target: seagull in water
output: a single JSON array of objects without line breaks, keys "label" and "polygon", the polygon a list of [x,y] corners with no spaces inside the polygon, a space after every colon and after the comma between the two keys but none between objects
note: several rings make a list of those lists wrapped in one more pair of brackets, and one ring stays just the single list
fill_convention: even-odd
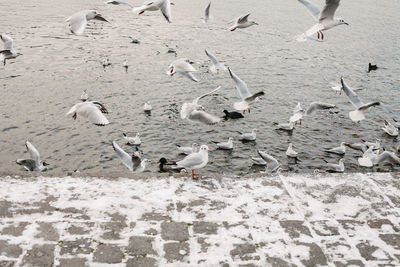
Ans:
[{"label": "seagull in water", "polygon": [[247,109],[250,114],[250,110],[249,105],[253,103],[260,97],[265,94],[264,93],[263,91],[258,92],[252,95],[249,90],[246,83],[240,79],[237,75],[232,72],[230,68],[228,68],[231,77],[235,83],[235,85],[237,89],[242,100],[241,102],[237,102],[233,105],[236,110],[242,110],[244,114]]},{"label": "seagull in water", "polygon": [[323,160],[327,163],[328,171],[333,172],[340,172],[340,173],[344,172],[345,169],[344,164],[344,160],[342,157],[339,161],[339,163],[337,164],[330,163],[325,160]]},{"label": "seagull in water", "polygon": [[80,97],[81,101],[83,102],[87,101],[89,97],[87,93],[87,92],[86,88],[82,93]]},{"label": "seagull in water", "polygon": [[0,51],[0,61],[3,61],[3,65],[6,65],[6,60],[15,58],[21,54],[13,50],[13,39],[9,36],[3,33],[4,34],[0,34],[0,39],[3,41],[4,45],[4,49]]},{"label": "seagull in water", "polygon": [[371,106],[372,107],[380,105],[380,102],[376,101],[368,103],[364,103],[360,100],[358,96],[345,82],[343,78],[341,78],[341,82],[343,90],[349,99],[351,103],[356,109],[356,110],[349,112],[349,116],[352,121],[356,121],[360,122],[361,120],[365,119],[365,115],[364,112],[368,110]]},{"label": "seagull in water", "polygon": [[169,66],[167,70],[167,75],[172,76],[176,73],[178,73],[185,76],[189,78],[193,81],[198,82],[199,80],[191,73],[198,71],[191,65],[195,63],[194,62],[186,58],[181,58],[172,62]]},{"label": "seagull in water", "polygon": [[235,24],[231,27],[229,29],[230,31],[234,31],[239,28],[247,28],[254,25],[258,25],[259,24],[254,21],[249,21],[248,18],[250,14],[251,13],[244,15],[237,18]]},{"label": "seagull in water", "polygon": [[205,10],[205,14],[204,18],[202,18],[203,23],[206,23],[211,19],[210,12],[211,1],[206,8]]},{"label": "seagull in water", "polygon": [[227,69],[224,63],[220,63],[214,55],[205,49],[205,52],[206,54],[210,59],[212,63],[212,64],[209,68],[211,72],[211,73],[215,74],[219,74],[220,69],[222,71],[223,71]]},{"label": "seagull in water", "polygon": [[112,146],[117,155],[125,166],[131,171],[136,173],[140,173],[144,171],[146,166],[146,162],[150,162],[150,160],[146,159],[141,159],[141,154],[139,151],[135,151],[131,156],[127,153],[114,141],[113,140]]},{"label": "seagull in water", "polygon": [[135,137],[130,137],[125,134],[124,132],[123,134],[124,138],[127,142],[127,144],[137,146],[141,145],[140,134],[141,133],[137,133]]},{"label": "seagull in water", "polygon": [[202,168],[206,166],[208,162],[208,155],[209,149],[207,145],[202,145],[200,148],[199,152],[193,153],[187,156],[183,159],[180,161],[176,162],[177,167],[179,167],[192,170],[192,178],[194,179],[199,176],[195,174],[195,170],[198,169]]},{"label": "seagull in water", "polygon": [[379,165],[380,163],[387,162],[392,163],[390,164],[400,165],[400,158],[396,156],[393,152],[385,151],[378,155],[379,151],[374,152],[372,151],[372,147],[371,147],[364,153],[362,158],[358,158],[359,165],[365,167],[371,167],[375,165]]},{"label": "seagull in water", "polygon": [[255,141],[256,139],[256,131],[258,130],[254,129],[253,129],[251,133],[244,133],[238,132],[241,134],[240,139],[240,140],[245,141]]},{"label": "seagull in water", "polygon": [[389,135],[393,137],[395,137],[399,135],[399,131],[398,128],[394,126],[394,125],[389,122],[385,120],[385,124],[383,128],[381,129],[384,131]]},{"label": "seagull in water", "polygon": [[297,0],[305,6],[317,22],[317,23],[296,39],[299,41],[305,41],[317,32],[317,38],[323,40],[324,36],[323,32],[341,24],[350,25],[342,19],[334,17],[335,12],[339,5],[340,0],[325,0],[325,6],[321,12],[318,7],[312,3],[306,0]]},{"label": "seagull in water", "polygon": [[257,151],[258,153],[262,159],[266,162],[267,168],[266,167],[267,172],[271,173],[275,171],[277,171],[280,166],[279,162],[272,156],[262,151],[258,150]]},{"label": "seagull in water", "polygon": [[233,138],[231,137],[230,136],[227,142],[216,142],[212,141],[217,144],[218,149],[227,150],[232,150],[233,148]]},{"label": "seagull in water", "polygon": [[198,101],[203,98],[207,96],[212,94],[221,88],[221,86],[218,86],[218,87],[211,91],[200,96],[196,98],[191,102],[187,103],[184,103],[181,108],[180,113],[181,118],[184,119],[188,118],[191,112],[195,110],[204,110],[204,108],[203,106],[198,104]]},{"label": "seagull in water", "polygon": [[298,154],[298,153],[293,150],[292,142],[291,144],[290,142],[286,152],[286,156],[293,158],[297,158]]},{"label": "seagull in water", "polygon": [[126,73],[128,73],[128,70],[129,66],[127,60],[124,60],[123,65],[123,66],[125,69]]},{"label": "seagull in water", "polygon": [[131,8],[132,8],[134,7],[130,4],[124,1],[118,0],[108,0],[110,1],[106,1],[105,4],[121,5],[125,5]]},{"label": "seagull in water", "polygon": [[145,2],[142,6],[133,8],[132,11],[138,14],[142,14],[146,11],[155,11],[160,10],[163,15],[169,24],[170,22],[171,24],[171,4],[170,0],[150,0]]},{"label": "seagull in water", "polygon": [[48,168],[45,166],[50,165],[45,162],[46,161],[41,162],[40,157],[40,155],[37,149],[28,141],[27,140],[25,144],[27,149],[31,156],[31,159],[18,159],[17,158],[16,163],[23,166],[27,171],[47,171]]},{"label": "seagull in water", "polygon": [[86,27],[88,21],[93,19],[108,22],[104,17],[95,10],[84,10],[73,14],[73,15],[66,20],[66,22],[69,22],[70,32],[76,35],[82,35]]},{"label": "seagull in water", "polygon": [[107,109],[105,108],[103,104],[95,101],[86,102],[88,101],[80,103],[74,105],[69,111],[66,115],[69,116],[67,115],[73,114],[73,119],[76,120],[78,114],[86,118],[92,123],[98,126],[104,126],[110,123],[106,117],[105,117],[103,113],[108,113]]},{"label": "seagull in water", "polygon": [[340,155],[344,155],[346,152],[346,148],[345,144],[347,143],[343,142],[342,142],[339,147],[331,148],[333,149],[326,150],[326,152],[331,153],[337,154]]},{"label": "seagull in water", "polygon": [[199,149],[199,145],[197,143],[193,143],[191,147],[186,147],[178,145],[176,145],[178,150],[180,150],[178,151],[182,154],[190,155],[189,154],[198,152]]}]

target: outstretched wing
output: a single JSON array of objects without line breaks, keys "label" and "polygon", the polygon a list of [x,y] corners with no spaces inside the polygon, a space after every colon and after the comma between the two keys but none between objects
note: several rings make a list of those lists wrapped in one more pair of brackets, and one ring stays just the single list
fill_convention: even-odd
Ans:
[{"label": "outstretched wing", "polygon": [[69,18],[66,20],[69,22],[70,30],[73,34],[78,35],[82,35],[85,29],[87,24],[86,13],[82,11],[81,11],[74,14]]},{"label": "outstretched wing", "polygon": [[205,11],[205,21],[209,20],[210,18],[210,11],[211,1],[206,8]]},{"label": "outstretched wing", "polygon": [[357,109],[364,105],[364,103],[360,100],[358,96],[345,82],[343,78],[341,78],[341,80],[342,88],[345,93],[349,99],[349,100],[353,105]]},{"label": "outstretched wing", "polygon": [[310,2],[306,0],[297,0],[301,3],[308,9],[309,13],[313,16],[315,20],[318,20],[320,14],[320,10],[317,6]]},{"label": "outstretched wing", "polygon": [[327,19],[330,20],[332,20],[337,9],[339,5],[340,1],[341,0],[326,0],[325,3],[325,5],[320,14],[319,18],[319,22],[320,22]]},{"label": "outstretched wing", "polygon": [[40,164],[40,155],[37,149],[28,141],[26,141],[26,147],[31,156],[31,157],[35,162],[38,167]]},{"label": "outstretched wing", "polygon": [[9,36],[5,34],[1,34],[0,37],[4,44],[4,50],[13,50],[13,39]]},{"label": "outstretched wing", "polygon": [[104,126],[110,123],[109,122],[108,120],[96,105],[92,103],[87,103],[85,102],[81,104],[86,104],[79,107],[76,112],[84,117],[85,117],[92,123],[98,126]]},{"label": "outstretched wing", "polygon": [[204,97],[209,95],[215,92],[221,88],[221,86],[218,86],[218,87],[211,91],[207,93],[200,96],[193,101],[193,103],[197,104],[200,99],[204,98]]},{"label": "outstretched wing", "polygon": [[380,102],[376,101],[375,102],[371,102],[363,105],[358,108],[358,110],[363,110],[361,111],[365,110],[370,109],[368,108],[380,105]]},{"label": "outstretched wing", "polygon": [[122,162],[129,170],[133,171],[133,166],[132,157],[127,153],[120,147],[119,146],[114,140],[112,144],[112,145],[115,152]]},{"label": "outstretched wing", "polygon": [[306,111],[306,115],[308,115],[312,114],[315,110],[324,109],[330,109],[335,107],[335,105],[326,103],[318,102],[312,102],[309,106],[307,110]]},{"label": "outstretched wing", "polygon": [[195,110],[191,112],[189,116],[189,119],[193,121],[197,121],[201,122],[205,124],[211,125],[217,123],[222,119],[208,113],[204,111],[199,111]]},{"label": "outstretched wing", "polygon": [[240,95],[243,100],[251,96],[251,94],[248,88],[246,83],[240,79],[237,75],[232,72],[230,68],[228,68],[231,78],[234,80],[235,84],[236,87]]},{"label": "outstretched wing", "polygon": [[247,14],[238,18],[237,22],[239,23],[237,24],[246,23],[248,20],[248,18],[250,14],[251,13]]},{"label": "outstretched wing", "polygon": [[216,55],[214,55],[211,53],[206,50],[208,49],[205,49],[205,52],[206,54],[210,59],[214,65],[219,65],[219,62],[215,56]]},{"label": "outstretched wing", "polygon": [[398,157],[393,153],[388,151],[385,151],[379,155],[374,161],[374,163],[375,165],[380,163],[388,161],[389,162],[393,164],[395,164],[400,165],[400,158]]},{"label": "outstretched wing", "polygon": [[272,172],[273,171],[277,168],[278,168],[280,164],[279,163],[274,157],[262,151],[258,150],[257,151],[258,153],[261,157],[267,164],[267,169]]},{"label": "outstretched wing", "polygon": [[170,0],[163,0],[161,4],[159,8],[160,8],[160,10],[167,21],[167,22],[171,23],[171,5]]}]

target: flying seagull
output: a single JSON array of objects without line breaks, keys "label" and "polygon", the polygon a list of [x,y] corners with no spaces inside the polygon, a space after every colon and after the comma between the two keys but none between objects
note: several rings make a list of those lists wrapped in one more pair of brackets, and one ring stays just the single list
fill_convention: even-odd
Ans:
[{"label": "flying seagull", "polygon": [[110,1],[106,1],[105,4],[121,5],[125,5],[131,8],[132,8],[134,7],[130,4],[124,1],[118,0],[108,0]]},{"label": "flying seagull", "polygon": [[277,170],[279,170],[278,169],[280,165],[278,161],[272,156],[262,151],[258,150],[257,151],[258,153],[262,159],[266,162],[267,166],[266,171],[267,169],[267,172],[271,173]]},{"label": "flying seagull", "polygon": [[70,29],[71,33],[75,34],[76,35],[82,35],[86,27],[88,21],[94,19],[103,21],[108,22],[104,17],[95,10],[84,10],[73,14],[73,15],[66,20],[69,24]]},{"label": "flying seagull", "polygon": [[155,11],[160,10],[164,17],[166,19],[168,23],[171,23],[171,4],[170,0],[150,0],[145,2],[142,6],[133,8],[132,11],[139,14],[143,14],[146,11]]},{"label": "flying seagull", "polygon": [[0,34],[0,39],[3,41],[4,45],[4,49],[0,51],[0,61],[3,61],[3,64],[6,65],[6,60],[15,58],[21,54],[13,50],[13,39],[9,36],[3,33],[4,34]]},{"label": "flying seagull", "polygon": [[212,64],[209,69],[210,69],[211,73],[215,74],[219,74],[220,69],[222,71],[223,71],[227,69],[224,63],[220,63],[214,55],[206,49],[205,50],[206,55],[211,59]]},{"label": "flying seagull", "polygon": [[176,73],[178,73],[187,77],[193,81],[198,82],[199,80],[191,73],[198,71],[191,65],[195,63],[194,62],[186,58],[181,58],[172,62],[169,66],[166,73],[170,76],[172,76]]},{"label": "flying seagull", "polygon": [[201,99],[215,92],[221,88],[221,86],[218,86],[218,87],[211,91],[200,96],[196,98],[191,102],[187,103],[184,103],[181,108],[180,115],[182,119],[184,119],[188,118],[191,112],[195,110],[202,110],[204,109],[203,106],[199,105],[198,102]]},{"label": "flying seagull", "polygon": [[17,159],[16,163],[23,166],[27,171],[46,171],[47,169],[46,165],[50,165],[45,162],[41,162],[40,157],[40,155],[37,149],[28,141],[27,140],[25,144],[27,149],[31,156],[31,159]]},{"label": "flying seagull", "polygon": [[203,19],[202,18],[203,23],[207,23],[210,19],[211,18],[210,13],[210,11],[211,1],[207,6],[205,10],[205,15]]},{"label": "flying seagull", "polygon": [[254,25],[258,25],[259,24],[254,21],[249,21],[248,18],[250,14],[251,13],[244,15],[237,18],[234,25],[229,28],[230,31],[234,31],[239,28],[246,28]]},{"label": "flying seagull", "polygon": [[108,112],[105,107],[101,103],[94,101],[85,101],[87,102],[82,102],[74,105],[69,111],[66,115],[74,114],[72,115],[73,119],[76,120],[78,114],[86,118],[92,123],[98,126],[104,126],[110,123],[106,117],[105,117],[103,113],[108,113]]},{"label": "flying seagull", "polygon": [[123,150],[115,141],[113,141],[112,145],[115,152],[122,162],[130,171],[134,172],[139,173],[143,172],[146,166],[146,162],[150,162],[150,160],[146,159],[141,159],[141,154],[139,151],[135,151],[132,155],[130,155]]}]

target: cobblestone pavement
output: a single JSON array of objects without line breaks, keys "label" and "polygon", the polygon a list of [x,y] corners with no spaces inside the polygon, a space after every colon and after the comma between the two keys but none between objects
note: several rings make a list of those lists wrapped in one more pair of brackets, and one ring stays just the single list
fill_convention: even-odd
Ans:
[{"label": "cobblestone pavement", "polygon": [[400,177],[396,174],[367,174],[304,176],[294,174],[283,176],[235,178],[203,178],[199,181],[193,181],[187,178],[166,176],[143,179],[120,178],[112,179],[88,177],[84,178],[6,177],[0,178],[0,266],[234,266],[400,266]]}]

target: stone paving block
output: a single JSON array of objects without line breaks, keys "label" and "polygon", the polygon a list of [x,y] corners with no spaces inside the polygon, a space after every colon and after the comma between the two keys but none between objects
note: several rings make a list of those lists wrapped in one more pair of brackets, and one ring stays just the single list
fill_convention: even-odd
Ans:
[{"label": "stone paving block", "polygon": [[201,251],[202,253],[206,253],[208,250],[208,248],[212,245],[210,244],[205,241],[206,239],[207,238],[199,237],[197,240],[197,241],[200,245],[201,247]]},{"label": "stone paving block", "polygon": [[193,223],[193,229],[194,233],[205,234],[209,235],[218,233],[217,232],[218,226],[218,224],[210,222],[207,222],[197,221]]},{"label": "stone paving block", "polygon": [[9,210],[11,206],[11,202],[7,201],[2,201],[4,200],[0,201],[0,218],[9,218],[13,216],[13,215]]},{"label": "stone paving block", "polygon": [[308,254],[309,258],[307,259],[302,258],[300,259],[303,264],[308,267],[319,266],[325,266],[329,263],[327,263],[327,259],[325,255],[322,250],[317,244],[313,243],[296,242],[295,245],[299,246],[303,246],[308,248]]},{"label": "stone paving block", "polygon": [[22,264],[25,266],[52,266],[54,263],[54,253],[55,245],[52,245],[47,244],[43,245],[34,245],[31,249],[27,251],[22,260]]},{"label": "stone paving block", "polygon": [[189,238],[188,226],[187,223],[181,222],[167,222],[163,221],[161,225],[161,235],[164,240],[187,241]]},{"label": "stone paving block", "polygon": [[106,213],[111,217],[109,218],[113,221],[124,222],[126,221],[126,215],[123,215],[117,212],[113,212],[115,213]]},{"label": "stone paving block", "polygon": [[107,263],[111,264],[112,263],[118,263],[122,262],[123,254],[120,248],[116,245],[104,244],[100,244],[96,249],[93,254],[93,260],[94,262]]},{"label": "stone paving block", "polygon": [[346,261],[335,261],[334,263],[336,267],[346,267],[350,266],[353,267],[360,266],[358,267],[363,267],[366,265],[360,260],[350,260]]},{"label": "stone paving block", "polygon": [[150,213],[146,213],[142,214],[141,220],[150,221],[168,221],[172,219],[167,215],[165,215],[161,213],[153,212],[148,212]]},{"label": "stone paving block", "polygon": [[157,266],[157,262],[156,259],[148,257],[137,257],[129,259],[128,260],[126,264],[126,267],[155,267]]},{"label": "stone paving block", "polygon": [[101,228],[104,229],[105,232],[102,234],[101,238],[111,240],[117,240],[121,238],[120,236],[120,232],[128,225],[123,221],[124,222],[115,221],[111,221],[113,222],[108,222],[101,225]]},{"label": "stone paving block", "polygon": [[14,244],[10,244],[5,240],[0,240],[0,255],[6,256],[12,258],[17,258],[22,254],[22,250],[19,246]]},{"label": "stone paving block", "polygon": [[[378,247],[374,245],[370,244],[370,242],[369,241],[365,241],[356,245],[356,246],[360,253],[363,258],[368,261],[375,261],[378,259],[373,255],[378,251],[379,251],[380,257],[380,261],[386,261],[391,260],[391,258],[386,252],[382,250]],[[385,258],[385,260],[382,256],[382,254],[386,255]]]},{"label": "stone paving block", "polygon": [[316,234],[320,235],[321,236],[330,236],[339,235],[339,229],[338,229],[336,221],[333,221],[321,220],[319,221],[315,221],[311,222],[311,226]]},{"label": "stone paving block", "polygon": [[283,229],[284,227],[285,232],[293,239],[295,239],[301,237],[301,234],[303,234],[311,237],[311,234],[309,228],[304,225],[304,221],[290,220],[286,220],[288,221],[280,221],[280,224]]},{"label": "stone paving block", "polygon": [[400,250],[400,234],[380,234],[379,237],[387,244],[395,248]]},{"label": "stone paving block", "polygon": [[66,254],[71,255],[86,254],[90,254],[92,250],[90,247],[92,241],[88,238],[80,238],[72,241],[59,241],[58,245],[61,247],[60,254],[60,255],[64,255]]},{"label": "stone paving block", "polygon": [[158,231],[156,230],[157,229],[151,228],[150,229],[145,231],[144,234],[154,236],[158,234]]},{"label": "stone paving block", "polygon": [[90,233],[90,231],[85,228],[85,227],[77,225],[71,225],[68,229],[67,227],[67,232],[71,234],[72,235],[85,235]]},{"label": "stone paving block", "polygon": [[234,244],[234,249],[230,251],[230,254],[232,258],[234,260],[238,258],[242,260],[260,260],[260,256],[258,255],[252,255],[256,253],[256,246],[253,244],[247,243],[243,243],[245,244]]},{"label": "stone paving block", "polygon": [[29,223],[27,222],[21,222],[17,224],[19,225],[13,226],[15,225],[10,225],[3,228],[1,234],[4,235],[21,236],[26,227]]},{"label": "stone paving block", "polygon": [[0,259],[0,267],[11,267],[15,266],[15,263],[17,262],[13,261],[1,261]]},{"label": "stone paving block", "polygon": [[276,257],[269,257],[267,254],[266,258],[268,265],[270,265],[272,267],[296,267],[296,265],[289,263],[286,261],[280,258]]},{"label": "stone paving block", "polygon": [[65,259],[60,259],[60,263],[59,267],[85,267],[86,265],[86,259],[84,258],[69,258]]},{"label": "stone paving block", "polygon": [[39,238],[43,238],[44,240],[51,241],[58,241],[59,239],[59,235],[57,231],[53,226],[51,223],[44,222],[40,222],[39,225],[39,233],[34,237]]},{"label": "stone paving block", "polygon": [[168,262],[172,262],[177,261],[183,262],[185,259],[189,254],[189,244],[185,242],[175,242],[173,243],[168,243],[164,244],[164,248],[165,256]]},{"label": "stone paving block", "polygon": [[387,225],[391,227],[395,232],[399,232],[400,231],[399,226],[395,226],[389,219],[385,218],[381,219],[368,220],[367,223],[370,228],[376,229],[380,229],[383,227],[381,226]]},{"label": "stone paving block", "polygon": [[153,248],[152,243],[154,239],[155,238],[149,237],[137,236],[130,237],[129,242],[129,243],[126,249],[128,254],[130,255],[137,256],[150,254],[155,255],[157,255],[156,251]]}]

